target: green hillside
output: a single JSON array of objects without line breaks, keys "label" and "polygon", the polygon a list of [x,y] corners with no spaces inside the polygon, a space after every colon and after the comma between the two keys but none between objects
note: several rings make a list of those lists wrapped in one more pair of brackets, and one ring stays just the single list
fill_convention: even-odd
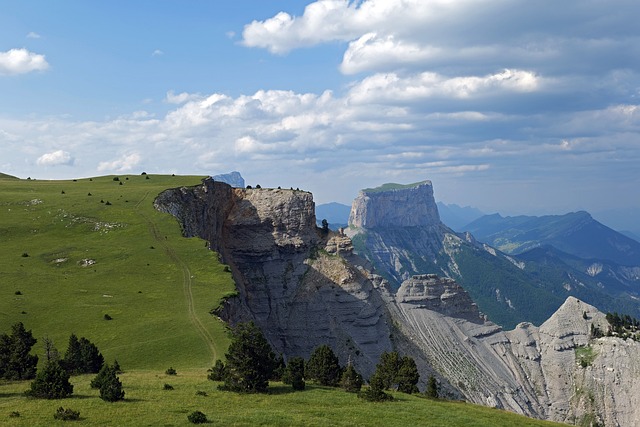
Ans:
[{"label": "green hillside", "polygon": [[152,204],[157,194],[166,188],[200,184],[201,177],[139,175],[115,177],[111,176],[69,181],[53,181],[0,179],[0,331],[5,334],[15,322],[22,321],[38,340],[34,351],[42,356],[42,338],[48,336],[63,353],[70,333],[86,337],[96,344],[108,362],[115,358],[127,369],[205,368],[211,366],[212,360],[223,355],[228,343],[223,324],[209,314],[223,295],[233,292],[234,286],[231,277],[202,240],[183,238],[178,224],[172,216],[157,212]]},{"label": "green hillside", "polygon": [[[413,395],[394,393],[395,401],[382,403],[367,402],[341,390],[309,385],[305,391],[293,392],[291,386],[275,383],[270,394],[244,395],[218,391],[217,384],[206,379],[206,371],[178,372],[178,376],[168,376],[160,372],[128,372],[120,375],[126,393],[124,402],[104,403],[98,396],[98,391],[89,388],[90,376],[72,377],[74,384],[74,395],[70,398],[55,401],[28,399],[20,395],[28,386],[28,382],[0,385],[0,424],[4,426],[45,426],[75,424],[52,420],[57,407],[70,408],[80,412],[80,425],[93,426],[188,426],[187,415],[197,410],[207,415],[211,425],[230,426],[366,426],[403,427],[408,426],[487,427],[514,426],[529,427],[558,426],[562,425],[527,418],[500,410],[458,402],[433,401]],[[164,390],[164,383],[173,386],[174,390]],[[15,411],[20,412],[19,418],[8,416]],[[208,395],[196,394],[200,390]]]}]

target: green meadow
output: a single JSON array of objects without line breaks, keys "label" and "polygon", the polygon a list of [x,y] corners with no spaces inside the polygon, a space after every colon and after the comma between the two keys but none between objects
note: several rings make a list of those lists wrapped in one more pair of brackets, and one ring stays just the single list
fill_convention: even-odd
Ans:
[{"label": "green meadow", "polygon": [[[77,422],[54,421],[53,414],[59,406],[81,412],[79,425],[95,426],[190,426],[187,416],[194,411],[201,411],[208,417],[209,425],[232,426],[366,426],[402,427],[411,426],[463,426],[468,427],[523,426],[557,426],[557,424],[530,419],[503,411],[459,402],[434,401],[418,396],[394,393],[395,401],[382,403],[367,402],[350,393],[335,389],[310,385],[305,391],[294,392],[291,387],[280,383],[272,384],[270,394],[241,395],[217,390],[217,383],[207,380],[205,371],[194,370],[186,372],[178,372],[178,376],[168,376],[161,372],[126,372],[120,376],[126,394],[124,401],[113,403],[103,402],[98,396],[98,391],[89,388],[90,376],[72,377],[75,392],[72,398],[51,401],[26,399],[20,395],[28,386],[28,382],[0,386],[0,424],[10,426],[38,426],[73,425]],[[8,416],[15,411],[20,412],[19,418]],[[165,383],[171,385],[174,390],[164,390]]]},{"label": "green meadow", "polygon": [[120,176],[116,182],[113,176],[64,181],[0,179],[0,332],[8,332],[12,324],[21,320],[38,340],[34,352],[42,354],[42,337],[49,337],[61,352],[65,351],[69,334],[84,336],[96,344],[109,363],[116,359],[126,369],[206,368],[223,355],[228,343],[223,324],[208,313],[224,295],[235,290],[231,276],[218,261],[217,254],[207,249],[203,240],[183,238],[178,224],[172,216],[158,212],[153,207],[154,198],[164,189],[201,183],[201,177],[138,175]]},{"label": "green meadow", "polygon": [[[199,184],[202,177],[127,175],[63,181],[20,180],[0,175],[0,333],[9,333],[11,325],[21,320],[38,341],[33,350],[43,360],[43,337],[49,337],[63,354],[71,332],[96,344],[109,364],[116,358],[125,372],[120,377],[126,394],[124,402],[106,403],[89,385],[93,375],[72,377],[74,392],[71,398],[59,400],[28,399],[23,394],[31,382],[0,382],[0,426],[49,426],[66,424],[52,418],[59,406],[80,412],[80,426],[169,426],[190,425],[187,415],[196,410],[204,412],[212,425],[239,426],[267,425],[370,426],[544,426],[552,424],[493,409],[457,402],[434,401],[395,392],[396,402],[369,403],[343,391],[310,385],[304,392],[294,392],[290,387],[276,382],[268,395],[241,395],[217,390],[217,384],[207,380],[207,370],[216,358],[223,358],[229,343],[224,324],[208,313],[227,295],[235,292],[232,278],[201,239],[182,237],[180,227],[172,216],[155,211],[152,200],[164,189]],[[177,377],[164,374],[168,367],[177,369]]]}]

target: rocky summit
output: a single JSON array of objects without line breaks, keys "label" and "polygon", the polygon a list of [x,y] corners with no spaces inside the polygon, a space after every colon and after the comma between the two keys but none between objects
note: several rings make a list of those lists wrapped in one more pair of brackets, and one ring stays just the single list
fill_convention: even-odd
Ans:
[{"label": "rocky summit", "polygon": [[[470,293],[454,279],[435,274],[412,274],[395,287],[375,271],[371,263],[354,252],[353,242],[347,235],[319,229],[315,226],[314,204],[311,194],[303,191],[272,189],[234,189],[226,184],[207,179],[200,186],[167,190],[154,201],[157,209],[174,214],[181,224],[185,235],[203,237],[230,268],[237,286],[237,296],[229,298],[215,313],[231,323],[253,320],[261,327],[273,347],[287,359],[293,356],[307,357],[320,344],[330,344],[344,365],[350,359],[366,379],[371,375],[382,352],[396,350],[415,359],[421,376],[420,386],[423,391],[430,376],[437,378],[444,396],[508,410],[533,417],[582,425],[635,426],[640,424],[640,343],[614,336],[601,336],[609,327],[605,315],[594,307],[571,296],[540,326],[525,321],[507,332],[480,312]],[[374,224],[385,224],[385,216],[366,209],[359,214],[366,225],[367,218],[376,218]]]}]

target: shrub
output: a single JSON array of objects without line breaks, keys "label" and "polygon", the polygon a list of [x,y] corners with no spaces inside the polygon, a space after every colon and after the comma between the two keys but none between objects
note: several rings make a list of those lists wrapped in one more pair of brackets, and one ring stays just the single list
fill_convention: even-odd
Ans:
[{"label": "shrub", "polygon": [[174,368],[170,367],[165,372],[166,375],[169,375],[173,376],[177,375],[177,371]]},{"label": "shrub", "polygon": [[20,412],[16,411],[12,411],[9,415],[10,418],[15,418],[20,417]]},{"label": "shrub", "polygon": [[27,258],[25,257],[29,257],[29,254],[27,252],[23,252],[21,256]]},{"label": "shrub", "polygon": [[122,384],[112,368],[108,370],[108,371],[100,386],[100,398],[105,401],[110,402],[115,402],[124,399],[125,392],[122,388]]},{"label": "shrub", "polygon": [[368,401],[376,402],[380,402],[393,400],[392,396],[384,392],[384,380],[382,376],[377,372],[371,377],[369,383],[369,387],[359,393],[358,392],[358,397],[364,399]]},{"label": "shrub", "polygon": [[198,396],[205,396],[206,398],[207,394],[207,393],[203,391],[199,390],[194,393]]},{"label": "shrub", "polygon": [[223,381],[225,377],[226,373],[226,369],[224,363],[219,359],[217,359],[213,367],[207,371],[209,372],[208,379],[214,381]]},{"label": "shrub", "polygon": [[118,178],[117,176],[113,178],[113,181],[120,181],[119,176]]},{"label": "shrub", "polygon": [[104,314],[103,319],[108,321],[113,319],[112,316],[111,316],[108,314]]},{"label": "shrub", "polygon": [[174,388],[171,384],[165,383],[163,387],[163,390],[174,390]]},{"label": "shrub", "polygon": [[54,419],[59,420],[68,421],[72,421],[79,420],[80,416],[80,412],[79,411],[75,411],[69,408],[65,409],[63,407],[59,407],[54,414]]},{"label": "shrub", "polygon": [[195,411],[190,414],[187,417],[190,422],[194,424],[201,424],[209,422],[205,414],[200,411]]},{"label": "shrub", "polygon": [[35,379],[31,384],[31,389],[24,393],[29,397],[49,399],[58,399],[67,397],[73,393],[73,385],[70,384],[69,379],[70,375],[66,370],[61,367],[58,361],[50,361],[45,366],[43,370],[38,372]]},{"label": "shrub", "polygon": [[16,295],[22,295],[22,292],[19,290],[18,290],[13,293]]}]

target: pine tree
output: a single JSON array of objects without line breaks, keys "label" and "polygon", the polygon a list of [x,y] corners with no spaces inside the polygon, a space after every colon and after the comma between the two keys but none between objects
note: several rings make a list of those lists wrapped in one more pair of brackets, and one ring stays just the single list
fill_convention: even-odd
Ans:
[{"label": "pine tree", "polygon": [[105,401],[110,402],[115,402],[119,400],[123,400],[125,393],[122,388],[122,384],[112,367],[106,370],[107,371],[105,376],[100,385],[100,398]]},{"label": "pine tree", "polygon": [[397,383],[398,391],[409,394],[415,393],[419,392],[417,385],[420,376],[414,359],[408,356],[404,356],[401,360],[399,369],[398,370],[395,381]]},{"label": "pine tree", "polygon": [[377,370],[372,376],[369,381],[369,387],[361,391],[357,396],[369,401],[379,402],[384,401],[393,400],[393,397],[389,394],[385,393],[384,379],[380,373]]},{"label": "pine tree", "polygon": [[305,377],[308,379],[313,380],[324,386],[337,386],[342,374],[342,369],[339,364],[339,360],[328,345],[321,345],[314,350],[305,368]]},{"label": "pine tree", "polygon": [[426,395],[431,398],[437,399],[439,396],[439,388],[435,377],[434,376],[430,376],[428,380],[427,388],[425,392]]},{"label": "pine tree", "polygon": [[29,354],[33,346],[37,341],[33,336],[31,331],[27,331],[22,322],[12,325],[12,330],[10,335],[4,334],[0,335],[0,378],[11,380],[21,380],[34,378],[36,374],[36,368],[38,360],[38,356]]},{"label": "pine tree", "polygon": [[363,379],[361,375],[357,372],[351,363],[349,363],[342,375],[340,382],[340,387],[348,392],[356,393],[360,391],[363,383]]},{"label": "pine tree", "polygon": [[73,386],[69,381],[69,373],[61,367],[58,361],[51,361],[46,364],[43,370],[38,371],[35,379],[31,384],[31,389],[25,393],[30,397],[50,399],[58,399],[67,397],[73,393]]},{"label": "pine tree", "polygon": [[65,355],[61,363],[64,368],[72,374],[98,373],[104,363],[104,359],[98,350],[96,346],[87,339],[83,337],[79,339],[75,334],[71,334]]},{"label": "pine tree", "polygon": [[284,372],[283,379],[284,384],[290,384],[294,390],[304,390],[306,386],[304,379],[305,363],[303,358],[299,357],[292,357],[287,364]]},{"label": "pine tree", "polygon": [[253,322],[238,324],[232,331],[232,341],[226,355],[227,364],[226,365],[227,371],[222,389],[245,393],[266,392],[268,388],[268,381],[271,377],[276,366],[275,354],[268,342],[260,330]]},{"label": "pine tree", "polygon": [[218,358],[215,362],[214,366],[207,371],[209,372],[208,379],[214,381],[223,381],[225,377],[226,373],[226,368],[223,362]]},{"label": "pine tree", "polygon": [[393,351],[394,352],[383,352],[380,358],[380,361],[376,367],[376,372],[382,382],[384,389],[390,389],[397,384],[397,377],[401,362],[401,358],[397,352]]}]

